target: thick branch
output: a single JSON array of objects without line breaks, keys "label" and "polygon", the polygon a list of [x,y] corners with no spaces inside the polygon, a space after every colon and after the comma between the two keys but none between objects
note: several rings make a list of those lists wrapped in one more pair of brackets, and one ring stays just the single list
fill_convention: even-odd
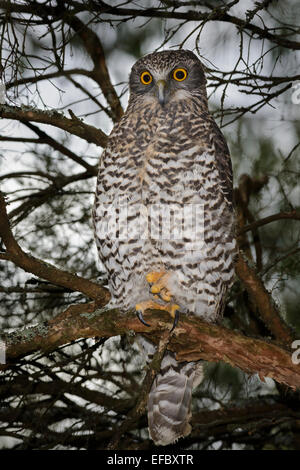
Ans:
[{"label": "thick branch", "polygon": [[44,111],[36,108],[26,107],[28,106],[17,107],[6,105],[0,105],[0,117],[2,118],[25,121],[37,122],[50,125],[59,128],[79,137],[80,137],[90,143],[93,143],[101,147],[105,147],[107,143],[107,136],[103,131],[85,123],[79,119],[74,117],[71,119],[65,117],[64,115],[53,110],[49,111]]},{"label": "thick branch", "polygon": [[[196,361],[202,359],[209,361],[224,361],[243,370],[248,373],[258,373],[261,378],[270,377],[293,388],[300,387],[300,367],[292,362],[292,356],[290,351],[274,343],[244,336],[237,332],[215,325],[206,323],[194,317],[183,316],[171,339],[168,348],[176,352],[178,361]],[[72,305],[64,312],[45,324],[26,329],[22,331],[8,334],[3,338],[7,345],[7,358],[12,360],[38,350],[51,351],[61,345],[66,344],[78,338],[86,338],[98,336],[107,337],[124,334],[130,331],[150,335],[151,341],[158,343],[165,328],[170,328],[172,322],[168,314],[164,312],[157,312],[145,313],[145,319],[151,326],[147,327],[138,320],[134,312],[129,312],[125,315],[116,310],[105,311],[101,310],[96,310],[93,304]]]},{"label": "thick branch", "polygon": [[250,267],[247,260],[243,258],[242,254],[240,254],[236,264],[236,273],[243,283],[253,303],[257,308],[263,321],[278,341],[290,345],[294,338],[292,331],[286,324],[282,318],[278,309],[270,294],[266,289],[260,278],[252,267]]},{"label": "thick branch", "polygon": [[0,229],[0,235],[6,248],[8,257],[7,258],[26,271],[31,273],[52,283],[58,285],[77,291],[81,292],[88,297],[97,301],[98,305],[105,305],[108,301],[110,297],[108,290],[93,282],[81,277],[59,269],[52,265],[36,258],[24,252],[15,239],[13,235],[10,227],[3,195],[0,192],[0,218],[1,222]]}]

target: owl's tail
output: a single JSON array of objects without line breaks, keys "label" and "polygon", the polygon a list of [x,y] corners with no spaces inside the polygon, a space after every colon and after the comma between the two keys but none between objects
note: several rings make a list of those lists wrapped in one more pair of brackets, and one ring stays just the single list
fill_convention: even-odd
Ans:
[{"label": "owl's tail", "polygon": [[156,445],[167,445],[176,441],[181,437],[187,436],[191,431],[191,426],[189,423],[191,416],[191,409],[192,389],[198,385],[203,379],[203,366],[201,362],[177,362],[173,354],[168,351],[165,355],[161,364],[161,368],[152,385],[148,400],[148,423],[150,435]]}]

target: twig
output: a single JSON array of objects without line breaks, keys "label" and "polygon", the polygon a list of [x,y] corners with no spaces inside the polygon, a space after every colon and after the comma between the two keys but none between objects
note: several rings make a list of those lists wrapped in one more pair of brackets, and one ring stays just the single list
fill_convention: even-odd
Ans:
[{"label": "twig", "polygon": [[141,416],[145,413],[149,394],[153,381],[157,373],[159,372],[162,359],[169,343],[171,337],[170,332],[166,330],[162,334],[158,347],[151,362],[148,367],[146,375],[140,388],[137,402],[135,406],[128,414],[126,420],[122,424],[116,428],[114,437],[110,442],[107,447],[108,450],[118,449],[120,440],[123,434],[131,428]]}]

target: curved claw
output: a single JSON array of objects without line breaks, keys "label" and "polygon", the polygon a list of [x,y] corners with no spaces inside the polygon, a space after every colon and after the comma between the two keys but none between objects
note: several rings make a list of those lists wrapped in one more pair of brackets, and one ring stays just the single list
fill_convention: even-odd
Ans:
[{"label": "curved claw", "polygon": [[146,326],[150,327],[151,325],[147,323],[146,322],[143,317],[142,312],[143,311],[137,311],[136,314],[141,323],[145,325]]},{"label": "curved claw", "polygon": [[179,310],[176,310],[174,318],[174,320],[172,328],[170,331],[170,333],[174,330],[178,323],[179,319]]}]

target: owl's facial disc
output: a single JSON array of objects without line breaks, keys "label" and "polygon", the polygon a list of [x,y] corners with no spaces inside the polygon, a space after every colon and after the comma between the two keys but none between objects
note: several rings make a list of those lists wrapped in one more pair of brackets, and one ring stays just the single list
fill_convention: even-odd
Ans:
[{"label": "owl's facial disc", "polygon": [[191,51],[184,50],[170,51],[162,51],[149,54],[141,58],[133,65],[130,76],[130,104],[143,106],[147,104],[155,105],[166,110],[178,102],[193,99],[198,99],[202,102],[207,100],[205,84],[206,82],[204,71],[200,61]]},{"label": "owl's facial disc", "polygon": [[177,65],[171,67],[161,68],[157,70],[153,67],[139,68],[131,74],[130,85],[132,91],[139,95],[143,95],[143,102],[154,102],[159,103],[161,107],[165,107],[170,101],[187,98],[189,95],[189,76],[188,67],[184,64],[179,64]]}]

